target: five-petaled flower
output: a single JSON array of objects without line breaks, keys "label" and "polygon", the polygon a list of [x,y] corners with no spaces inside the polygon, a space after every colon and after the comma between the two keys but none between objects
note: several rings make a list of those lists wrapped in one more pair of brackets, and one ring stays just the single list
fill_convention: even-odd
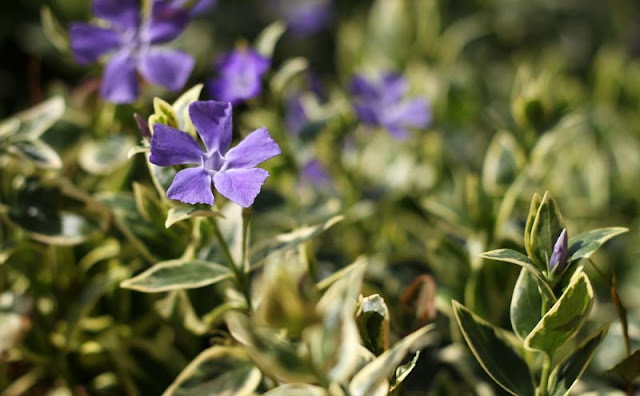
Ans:
[{"label": "five-petaled flower", "polygon": [[200,166],[183,169],[177,173],[167,193],[168,198],[191,204],[201,203],[213,205],[214,199],[211,187],[212,182],[218,192],[244,208],[252,205],[268,175],[267,171],[255,166],[281,153],[279,146],[270,136],[266,128],[261,128],[254,131],[236,146],[229,149],[232,138],[232,104],[227,102],[207,101],[196,101],[189,106],[190,118],[205,146],[206,151],[187,133],[163,124],[155,124],[151,144],[150,162],[160,166],[169,166],[189,164],[196,164]]},{"label": "five-petaled flower", "polygon": [[426,99],[419,97],[403,100],[408,88],[405,79],[399,75],[390,73],[374,80],[368,80],[360,76],[355,76],[351,84],[351,90],[355,97],[354,109],[358,117],[365,125],[386,128],[396,139],[406,139],[409,135],[408,128],[426,128],[431,120],[431,109]]},{"label": "five-petaled flower", "polygon": [[212,80],[209,85],[209,89],[211,94],[214,99],[231,102],[236,105],[241,102],[259,96],[262,90],[262,79],[264,75],[270,67],[270,60],[256,52],[254,49],[242,47],[222,56],[217,65],[217,77]]},{"label": "five-petaled flower", "polygon": [[149,82],[161,85],[173,91],[177,91],[183,87],[190,75],[195,63],[193,57],[181,51],[159,48],[158,44],[166,43],[176,38],[186,27],[190,19],[186,11],[167,2],[159,0],[153,0],[150,18],[143,20],[141,16],[141,10],[137,0],[93,0],[93,11],[95,16],[107,23],[107,28],[85,23],[73,23],[70,30],[71,44],[75,58],[79,63],[86,64],[93,62],[106,53],[112,54],[105,68],[101,91],[101,96],[106,100],[116,103],[129,103],[135,101],[139,93],[138,72]]}]

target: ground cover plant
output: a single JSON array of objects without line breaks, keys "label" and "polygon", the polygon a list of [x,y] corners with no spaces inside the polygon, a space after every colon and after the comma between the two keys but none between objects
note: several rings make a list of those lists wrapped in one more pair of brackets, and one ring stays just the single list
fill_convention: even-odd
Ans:
[{"label": "ground cover plant", "polygon": [[640,392],[640,302],[638,258],[640,199],[640,5],[624,0],[607,2],[387,0],[32,0],[1,5],[0,126],[0,391],[2,395],[330,396],[435,395],[632,395]]}]

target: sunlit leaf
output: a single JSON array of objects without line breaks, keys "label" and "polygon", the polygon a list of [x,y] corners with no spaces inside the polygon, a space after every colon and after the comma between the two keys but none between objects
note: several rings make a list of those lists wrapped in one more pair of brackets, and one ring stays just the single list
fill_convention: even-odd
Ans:
[{"label": "sunlit leaf", "polygon": [[199,260],[174,260],[160,263],[159,263],[140,274],[121,283],[121,287],[143,292],[150,293],[197,288],[213,284],[231,278],[231,272],[227,267],[217,264]]}]

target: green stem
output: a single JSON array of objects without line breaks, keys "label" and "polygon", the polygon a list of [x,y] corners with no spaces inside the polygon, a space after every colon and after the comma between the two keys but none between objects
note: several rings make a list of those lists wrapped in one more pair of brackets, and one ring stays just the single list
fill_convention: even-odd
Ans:
[{"label": "green stem", "polygon": [[549,378],[551,370],[551,357],[545,354],[542,369],[540,384],[536,393],[537,396],[547,396],[548,394],[547,390]]},{"label": "green stem", "polygon": [[246,274],[248,274],[250,270],[250,266],[248,254],[249,244],[249,233],[252,210],[251,208],[243,208],[242,215],[243,220],[242,241],[242,250],[241,265],[242,271]]},{"label": "green stem", "polygon": [[240,290],[244,296],[249,310],[253,309],[252,308],[247,273],[238,266],[232,256],[228,246],[221,233],[216,219],[213,219],[213,226],[214,234],[228,262],[230,267],[234,273],[236,281]]}]

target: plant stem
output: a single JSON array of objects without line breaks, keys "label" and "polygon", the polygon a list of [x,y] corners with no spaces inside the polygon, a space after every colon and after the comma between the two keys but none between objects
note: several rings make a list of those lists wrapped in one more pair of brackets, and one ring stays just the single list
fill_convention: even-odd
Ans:
[{"label": "plant stem", "polygon": [[551,370],[551,357],[545,354],[543,363],[541,376],[540,383],[538,389],[536,393],[537,396],[547,396],[548,394],[547,390],[549,378]]},{"label": "plant stem", "polygon": [[[238,266],[232,256],[228,246],[221,233],[216,219],[213,219],[213,226],[214,234],[228,262],[230,267],[234,273],[238,286],[245,298],[249,310],[253,309],[252,308],[247,273]],[[244,236],[244,229],[243,234]]]}]

